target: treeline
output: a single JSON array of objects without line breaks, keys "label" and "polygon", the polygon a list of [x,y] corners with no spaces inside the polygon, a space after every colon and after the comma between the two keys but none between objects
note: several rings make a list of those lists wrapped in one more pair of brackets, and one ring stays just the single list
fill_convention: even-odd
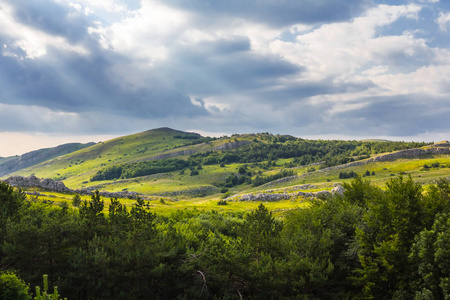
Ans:
[{"label": "treeline", "polygon": [[196,153],[190,156],[189,160],[206,165],[226,163],[252,163],[266,161],[272,161],[280,159],[294,158],[293,163],[297,165],[305,165],[324,161],[324,166],[332,166],[346,163],[352,161],[357,157],[359,159],[368,158],[370,154],[374,154],[420,147],[426,145],[425,143],[409,142],[378,142],[356,141],[320,140],[311,140],[297,139],[293,137],[284,136],[269,138],[265,136],[266,141],[262,142],[255,139],[254,142],[246,146],[220,152],[218,151],[212,151],[201,153]]},{"label": "treeline", "polygon": [[174,138],[179,139],[198,139],[202,138],[202,136],[198,134],[194,133],[189,133],[185,134],[178,134],[173,136]]},{"label": "treeline", "polygon": [[181,159],[164,159],[166,160],[152,161],[143,161],[141,162],[124,164],[116,166],[110,166],[100,170],[91,177],[89,181],[111,180],[123,178],[124,179],[150,175],[154,174],[174,171],[183,169],[189,166],[189,162]]},{"label": "treeline", "polygon": [[130,211],[115,199],[110,199],[109,214],[103,214],[104,200],[96,193],[77,210],[27,200],[25,195],[0,182],[0,270],[14,270],[19,277],[32,286],[42,284],[42,274],[48,274],[50,282],[58,287],[60,294],[70,299],[294,299],[448,299],[450,295],[450,189],[448,180],[440,180],[426,189],[409,178],[392,178],[383,190],[357,177],[349,184],[345,184],[345,194],[315,201],[310,208],[288,210],[282,220],[277,219],[261,204],[257,209],[247,213],[219,213],[215,211],[178,210],[167,217],[157,215],[148,210],[144,201],[138,200]]},{"label": "treeline", "polygon": [[184,143],[182,146],[194,145],[208,142],[218,139],[216,138],[207,137],[203,137],[199,134],[193,133],[189,134],[182,134],[174,135],[173,137],[177,139],[180,139],[189,140],[189,142]]}]

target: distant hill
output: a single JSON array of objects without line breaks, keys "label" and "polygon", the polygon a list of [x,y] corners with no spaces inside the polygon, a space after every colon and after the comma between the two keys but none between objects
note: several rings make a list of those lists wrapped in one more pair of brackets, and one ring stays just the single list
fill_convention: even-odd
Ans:
[{"label": "distant hill", "polygon": [[238,134],[216,138],[204,137],[197,133],[187,132],[164,127],[120,137],[95,144],[87,145],[83,148],[66,150],[42,158],[39,151],[50,151],[45,149],[25,154],[19,158],[0,158],[0,169],[7,170],[0,173],[4,177],[14,175],[27,176],[34,175],[38,178],[50,178],[57,181],[63,181],[66,186],[72,189],[105,189],[116,192],[135,192],[150,195],[208,195],[221,191],[233,193],[255,188],[268,182],[303,172],[362,160],[378,154],[414,148],[423,147],[426,143],[413,143],[382,141],[307,140],[286,135],[276,135],[268,133]]},{"label": "distant hill", "polygon": [[29,152],[24,154],[20,156],[13,156],[4,158],[0,158],[0,176],[4,176],[38,164],[57,157],[94,145],[96,143],[88,143],[84,144],[78,143],[68,143],[56,147],[50,148],[41,149]]},{"label": "distant hill", "polygon": [[120,137],[95,144],[59,157],[43,161],[39,164],[34,164],[24,168],[21,168],[14,174],[27,176],[33,174],[42,178],[52,178],[56,180],[63,180],[73,186],[78,186],[84,181],[88,180],[97,171],[105,166],[150,160],[157,160],[171,157],[184,156],[201,151],[207,151],[231,142],[225,139],[220,141],[210,138],[205,138],[198,134],[164,127],[145,131],[140,133]]}]

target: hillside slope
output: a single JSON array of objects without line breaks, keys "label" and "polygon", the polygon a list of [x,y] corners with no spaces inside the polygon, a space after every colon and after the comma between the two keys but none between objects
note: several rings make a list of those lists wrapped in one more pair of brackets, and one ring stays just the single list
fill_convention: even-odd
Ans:
[{"label": "hillside slope", "polygon": [[[69,189],[104,190],[112,192],[135,192],[147,195],[159,195],[190,198],[207,196],[218,197],[221,193],[236,194],[262,191],[268,188],[265,184],[280,179],[279,183],[270,183],[271,187],[283,187],[301,184],[305,182],[333,184],[339,182],[339,171],[326,172],[325,168],[350,163],[346,168],[372,168],[368,162],[381,154],[401,150],[411,152],[411,148],[430,147],[424,143],[413,143],[382,141],[340,141],[306,140],[290,136],[265,133],[234,135],[232,137],[206,138],[194,133],[185,132],[168,128],[159,128],[102,142],[21,170],[12,174],[24,176],[34,175],[39,178],[49,178],[63,182]],[[314,173],[304,178],[303,174],[319,169],[325,172]],[[376,175],[386,173],[378,170]]]},{"label": "hillside slope", "polygon": [[38,164],[57,157],[94,145],[96,143],[88,143],[84,144],[78,143],[68,143],[56,147],[41,149],[29,152],[24,154],[20,156],[13,156],[0,159],[0,177],[9,174],[13,173],[18,171]]},{"label": "hillside slope", "polygon": [[185,158],[193,153],[224,149],[228,149],[242,145],[250,142],[250,137],[242,137],[238,143],[233,139],[226,137],[218,139],[204,138],[198,134],[185,132],[168,128],[158,128],[139,133],[121,137],[99,143],[75,152],[70,153],[18,171],[13,174],[27,176],[33,174],[41,178],[51,178],[62,181],[67,185],[74,188],[80,187],[85,184],[90,180],[91,176],[106,166],[123,164],[142,161],[157,160],[179,157]]}]

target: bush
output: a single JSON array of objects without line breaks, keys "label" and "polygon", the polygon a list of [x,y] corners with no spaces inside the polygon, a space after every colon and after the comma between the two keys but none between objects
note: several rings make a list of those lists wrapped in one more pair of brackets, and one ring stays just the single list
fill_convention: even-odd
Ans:
[{"label": "bush", "polygon": [[357,173],[353,171],[347,172],[343,171],[345,172],[340,172],[339,175],[339,179],[354,178],[357,176]]},{"label": "bush", "polygon": [[31,296],[27,293],[29,288],[24,281],[19,278],[11,271],[9,271],[0,274],[0,299],[5,300],[31,300]]},{"label": "bush", "polygon": [[246,174],[247,171],[245,166],[240,166],[238,170],[239,174]]},{"label": "bush", "polygon": [[73,197],[72,201],[72,205],[76,207],[77,207],[81,205],[81,198],[79,194],[75,194]]},{"label": "bush", "polygon": [[440,163],[438,162],[434,162],[436,163],[432,163],[431,166],[433,168],[439,168],[440,167]]}]

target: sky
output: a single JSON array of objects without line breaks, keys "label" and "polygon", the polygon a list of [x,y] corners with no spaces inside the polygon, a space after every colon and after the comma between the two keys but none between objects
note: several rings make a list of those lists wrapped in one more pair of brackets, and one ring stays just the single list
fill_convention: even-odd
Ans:
[{"label": "sky", "polygon": [[306,138],[343,139],[383,138],[393,140],[438,141],[450,139],[450,0],[215,0],[0,0],[0,156],[19,155],[28,151],[69,142],[95,142],[160,127],[167,127],[214,136],[237,133],[269,132]]}]

